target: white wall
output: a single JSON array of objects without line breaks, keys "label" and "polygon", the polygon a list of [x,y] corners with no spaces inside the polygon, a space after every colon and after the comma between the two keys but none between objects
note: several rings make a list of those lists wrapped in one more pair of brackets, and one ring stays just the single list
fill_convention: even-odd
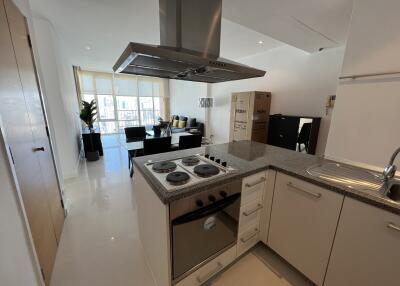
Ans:
[{"label": "white wall", "polygon": [[50,128],[55,149],[57,165],[60,167],[63,179],[73,177],[77,175],[77,169],[79,161],[79,152],[78,139],[80,135],[79,110],[74,82],[72,65],[65,55],[62,44],[55,33],[51,24],[45,19],[33,17],[31,31],[34,35],[34,46],[36,46],[36,60],[39,68],[39,74],[43,91],[46,109],[49,119]]},{"label": "white wall", "polygon": [[22,285],[37,286],[42,285],[40,280],[38,264],[35,258],[31,240],[29,238],[26,222],[22,208],[20,206],[20,198],[18,194],[16,182],[13,178],[13,173],[11,169],[9,159],[1,132],[0,135],[0,180],[1,184],[0,193],[0,227],[1,231],[0,240],[0,285]]},{"label": "white wall", "polygon": [[[398,124],[400,120],[400,77],[377,77],[355,80],[343,81],[338,85],[337,100],[332,119],[332,124],[326,152],[327,156],[342,161],[358,162],[378,169],[383,167],[387,162],[391,154],[400,144],[400,134]],[[400,1],[396,0],[355,0],[353,12],[343,66],[342,75],[348,75],[385,72],[400,72],[400,58],[398,54],[400,50],[400,37],[396,27],[400,27]]]},{"label": "white wall", "polygon": [[200,122],[204,123],[206,114],[206,110],[199,107],[199,99],[207,96],[207,83],[194,82],[177,80],[169,80],[170,96],[170,115],[182,115],[190,117],[195,117]]},{"label": "white wall", "polygon": [[77,100],[73,75],[72,64],[69,60],[66,52],[63,48],[63,44],[54,31],[52,25],[48,20],[32,15],[32,12],[29,0],[13,0],[16,5],[27,18],[29,30],[31,35],[36,66],[43,95],[47,114],[57,169],[61,185],[63,180],[77,175],[80,149],[78,143],[81,132],[81,126],[79,116],[79,108]]},{"label": "white wall", "polygon": [[330,122],[330,116],[326,116],[325,104],[328,96],[336,93],[337,78],[343,61],[344,47],[326,50],[318,53],[309,54],[290,46],[283,46],[271,50],[264,53],[242,59],[240,62],[257,68],[263,69],[267,71],[266,77],[260,78],[215,84],[211,85],[211,94],[214,99],[214,106],[211,110],[209,119],[211,132],[214,136],[215,143],[227,142],[229,138],[230,103],[231,92],[235,92],[256,90],[272,92],[271,114],[278,113],[289,115],[318,116],[323,117],[320,129],[320,134],[317,149],[317,154],[324,153]]}]

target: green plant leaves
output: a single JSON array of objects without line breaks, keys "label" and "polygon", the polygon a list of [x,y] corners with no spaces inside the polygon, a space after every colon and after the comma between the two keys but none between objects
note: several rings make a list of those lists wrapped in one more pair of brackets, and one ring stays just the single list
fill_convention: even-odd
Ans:
[{"label": "green plant leaves", "polygon": [[82,101],[82,108],[80,112],[80,119],[87,125],[90,130],[93,129],[93,125],[97,118],[97,105],[95,101],[95,100],[90,101],[92,102]]}]

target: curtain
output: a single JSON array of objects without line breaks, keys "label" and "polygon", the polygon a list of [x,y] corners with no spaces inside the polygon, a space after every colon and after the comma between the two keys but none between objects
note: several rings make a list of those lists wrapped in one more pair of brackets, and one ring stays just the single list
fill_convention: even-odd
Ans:
[{"label": "curtain", "polygon": [[87,101],[96,100],[97,104],[98,120],[98,126],[102,133],[114,133],[123,132],[125,127],[136,126],[145,126],[148,128],[157,123],[160,117],[166,120],[169,119],[169,84],[168,80],[164,79],[132,75],[107,73],[88,71],[77,69],[79,84],[79,101],[83,100]]}]

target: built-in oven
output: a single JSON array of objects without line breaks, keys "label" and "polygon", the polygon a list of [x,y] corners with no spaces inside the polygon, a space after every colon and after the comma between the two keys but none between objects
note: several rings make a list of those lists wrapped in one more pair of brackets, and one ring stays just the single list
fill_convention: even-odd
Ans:
[{"label": "built-in oven", "polygon": [[226,183],[210,190],[205,190],[196,195],[173,202],[170,206],[171,245],[172,251],[172,275],[174,283],[179,281],[209,261],[237,243],[238,226],[240,206],[241,186],[241,180],[235,180],[229,183]]}]

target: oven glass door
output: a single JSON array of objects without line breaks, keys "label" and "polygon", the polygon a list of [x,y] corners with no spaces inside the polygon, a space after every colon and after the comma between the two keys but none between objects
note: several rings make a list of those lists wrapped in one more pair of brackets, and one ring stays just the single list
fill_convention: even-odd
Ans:
[{"label": "oven glass door", "polygon": [[177,218],[172,221],[173,279],[176,279],[190,270],[204,262],[215,254],[231,245],[237,242],[238,221],[240,206],[240,194],[237,194],[203,208]]}]

